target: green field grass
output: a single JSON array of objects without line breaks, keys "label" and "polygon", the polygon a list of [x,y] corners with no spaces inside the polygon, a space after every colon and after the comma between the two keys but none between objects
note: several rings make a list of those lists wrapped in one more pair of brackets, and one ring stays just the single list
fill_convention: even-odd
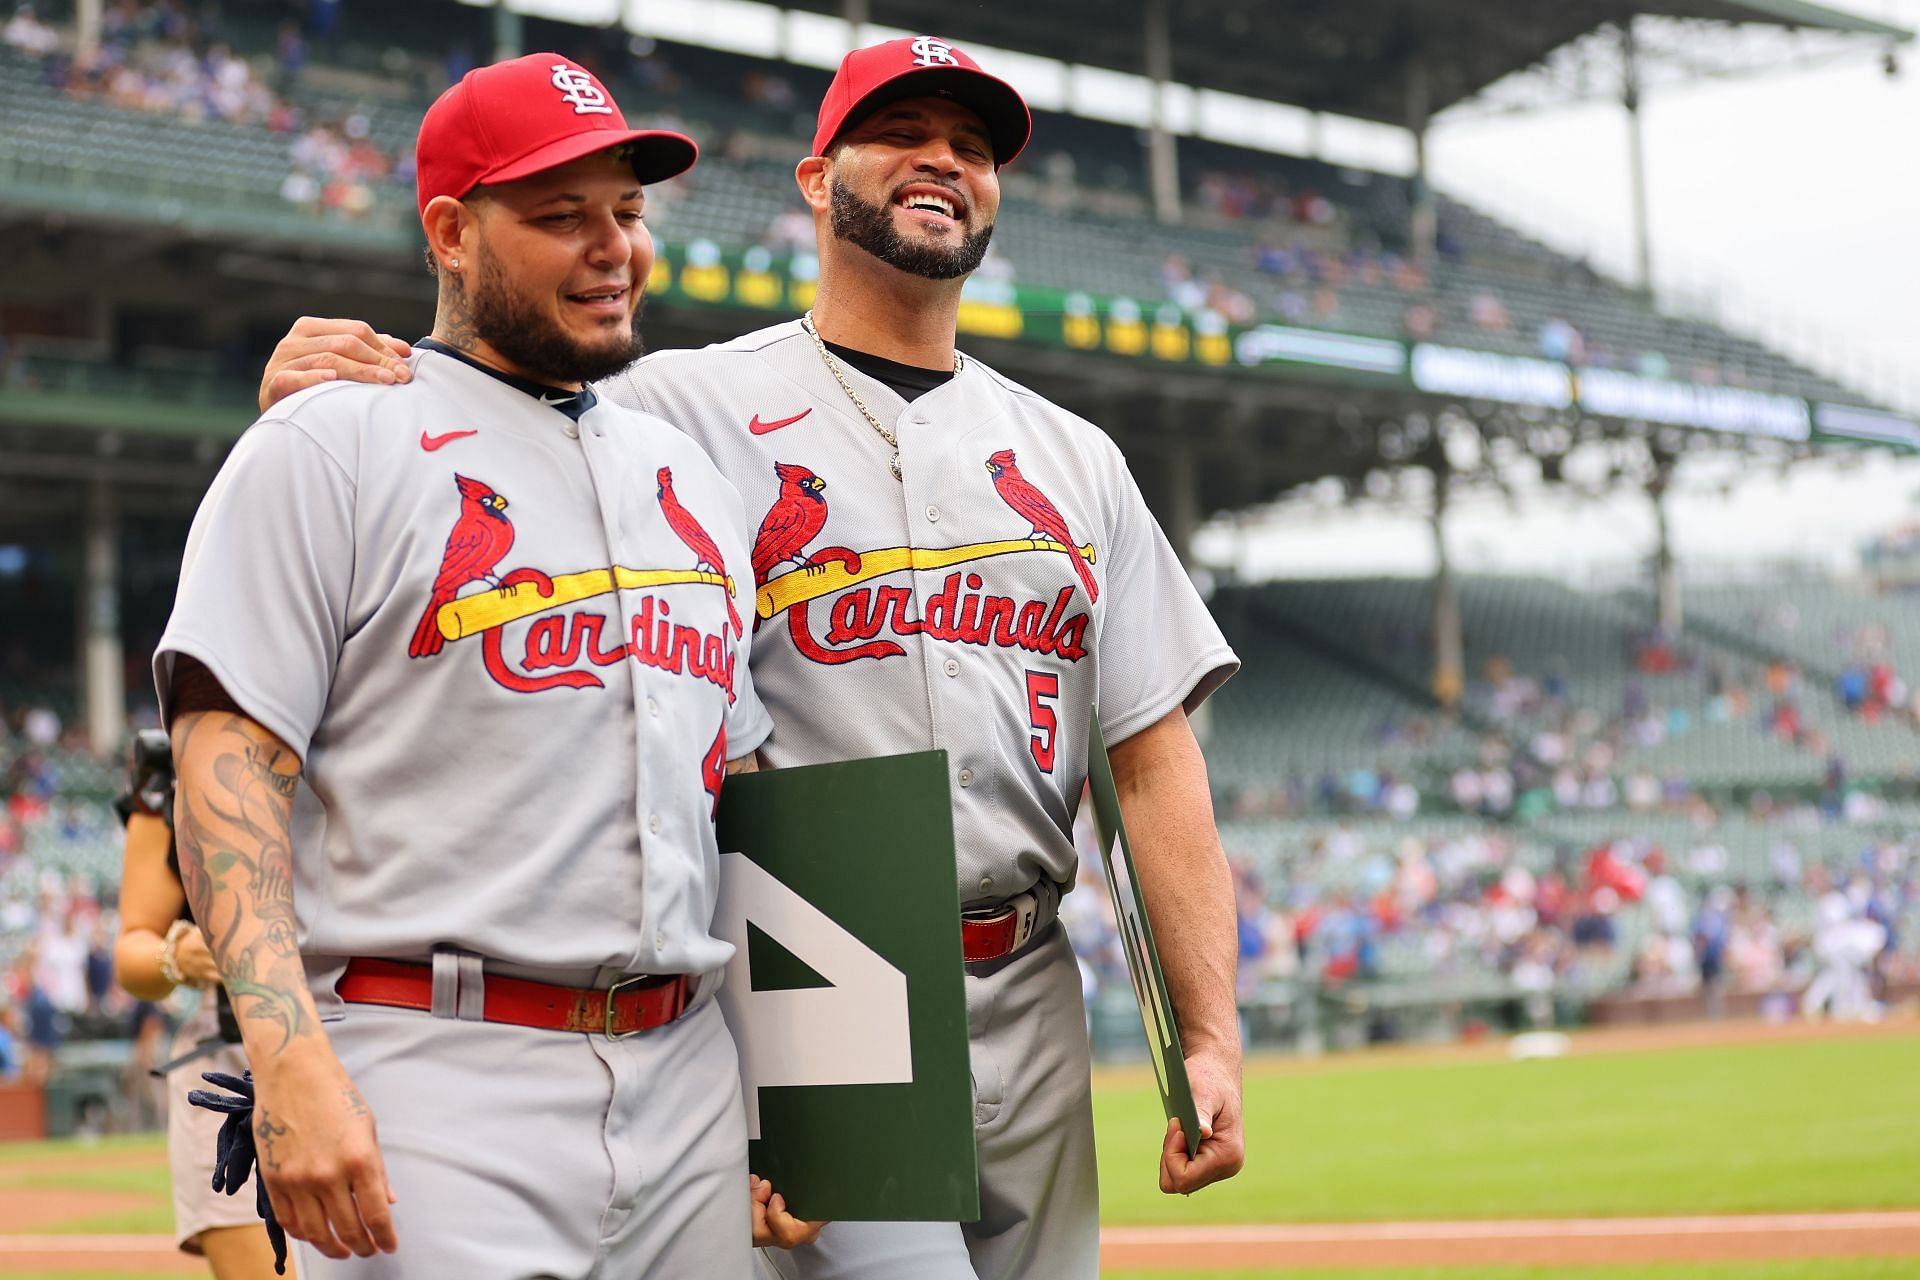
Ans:
[{"label": "green field grass", "polygon": [[[0,1144],[0,1197],[15,1186],[112,1192],[142,1197],[144,1204],[119,1211],[81,1216],[43,1225],[49,1234],[172,1234],[173,1221],[164,1136],[156,1134],[111,1137],[99,1140]],[[101,1167],[67,1167],[69,1163],[93,1158],[103,1161]]]},{"label": "green field grass", "polygon": [[69,1159],[78,1155],[93,1154],[116,1156],[123,1154],[158,1153],[164,1161],[164,1136],[157,1134],[133,1134],[112,1136],[88,1141],[58,1140],[39,1142],[0,1142],[0,1168]]},{"label": "green field grass", "polygon": [[1164,1125],[1151,1081],[1095,1090],[1103,1218],[1129,1224],[1603,1216],[1914,1207],[1920,1196],[1920,1034],[1576,1056],[1550,1060],[1436,1062],[1360,1056],[1314,1068],[1249,1066],[1247,1085],[1248,1166],[1241,1176],[1184,1201],[1157,1191],[1157,1151]]},{"label": "green field grass", "polygon": [[[1187,1200],[1162,1196],[1153,1181],[1160,1121],[1154,1090],[1139,1072],[1105,1075],[1096,1088],[1104,1218],[1118,1224],[1639,1215],[1912,1207],[1920,1203],[1920,1034],[1581,1056],[1516,1063],[1368,1055],[1250,1065],[1248,1075],[1250,1165],[1241,1177]],[[136,1194],[144,1205],[37,1228],[64,1234],[171,1232],[163,1139],[151,1135],[89,1143],[0,1144],[0,1197],[19,1185],[87,1188]],[[1434,1268],[1407,1270],[1259,1270],[1239,1272],[1110,1272],[1109,1280],[1618,1280],[1920,1280],[1920,1258],[1589,1268]]]}]

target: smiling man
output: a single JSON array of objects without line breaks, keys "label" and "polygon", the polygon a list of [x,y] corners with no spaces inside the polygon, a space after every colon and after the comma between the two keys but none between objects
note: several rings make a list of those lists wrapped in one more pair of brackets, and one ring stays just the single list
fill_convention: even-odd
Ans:
[{"label": "smiling man", "polygon": [[[176,606],[154,663],[178,767],[177,827],[182,878],[238,1012],[257,1092],[254,1128],[263,1179],[281,1223],[302,1245],[301,1277],[746,1277],[753,1241],[802,1239],[763,1183],[749,1184],[736,1051],[711,994],[732,949],[710,932],[718,884],[713,815],[728,759],[747,762],[770,728],[749,676],[751,584],[747,525],[737,493],[689,438],[658,419],[606,403],[589,388],[639,355],[636,318],[654,250],[642,220],[644,188],[692,165],[695,146],[678,134],[632,130],[594,77],[557,55],[534,55],[472,72],[429,109],[418,136],[418,206],[440,292],[434,328],[393,390],[337,382],[285,399],[243,436],[206,497],[190,534]],[[667,654],[648,642],[670,614]]]},{"label": "smiling man", "polygon": [[[660,352],[600,384],[602,395],[674,422],[703,445],[761,519],[752,559],[760,589],[753,674],[777,726],[757,754],[772,768],[939,748],[950,754],[983,1216],[977,1223],[831,1223],[811,1246],[761,1256],[768,1267],[807,1280],[1093,1280],[1098,1271],[1098,1226],[1087,1042],[1079,974],[1056,914],[1060,897],[1075,881],[1074,816],[1085,790],[1090,708],[1096,696],[1185,1048],[1203,1133],[1195,1158],[1171,1128],[1155,1152],[1162,1191],[1185,1194],[1236,1173],[1243,1162],[1234,972],[1237,939],[1232,884],[1214,826],[1204,762],[1186,718],[1238,665],[1146,506],[1117,448],[1100,429],[955,350],[962,288],[986,251],[999,209],[999,169],[1025,147],[1032,123],[1020,94],[947,41],[923,34],[852,51],[829,87],[796,182],[816,225],[821,274],[810,314],[701,351]],[[398,357],[364,324],[302,319],[269,363],[262,401],[323,379],[393,376]]]}]

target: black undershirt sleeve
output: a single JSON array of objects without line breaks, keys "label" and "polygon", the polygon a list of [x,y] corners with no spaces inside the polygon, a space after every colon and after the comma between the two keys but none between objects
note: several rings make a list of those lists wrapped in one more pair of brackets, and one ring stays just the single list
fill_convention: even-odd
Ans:
[{"label": "black undershirt sleeve", "polygon": [[196,712],[224,711],[243,716],[247,713],[232,699],[218,679],[204,664],[189,656],[180,653],[174,660],[169,704],[174,718]]}]

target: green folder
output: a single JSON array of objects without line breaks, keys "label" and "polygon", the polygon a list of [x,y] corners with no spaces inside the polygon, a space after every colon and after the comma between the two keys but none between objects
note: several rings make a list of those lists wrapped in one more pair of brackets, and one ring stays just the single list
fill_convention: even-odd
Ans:
[{"label": "green folder", "polygon": [[1094,808],[1095,825],[1117,924],[1156,1075],[1165,1116],[1179,1119],[1190,1159],[1197,1155],[1201,1134],[1177,1024],[1137,876],[1097,707],[1091,712],[1087,771]]}]

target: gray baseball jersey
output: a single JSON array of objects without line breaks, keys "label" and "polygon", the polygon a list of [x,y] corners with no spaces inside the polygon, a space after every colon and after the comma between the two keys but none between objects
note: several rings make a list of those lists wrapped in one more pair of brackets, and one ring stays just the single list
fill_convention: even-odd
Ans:
[{"label": "gray baseball jersey", "polygon": [[[749,676],[751,587],[746,526],[738,496],[695,445],[665,423],[604,403],[506,379],[437,349],[419,352],[411,384],[390,390],[333,383],[289,398],[243,436],[203,502],[189,536],[176,607],[154,663],[164,702],[177,655],[203,661],[239,705],[304,759],[292,826],[300,946],[334,1049],[378,1116],[401,1251],[337,1264],[301,1248],[303,1276],[589,1274],[744,1277],[750,1270],[744,1122],[733,1041],[708,998],[670,1025],[621,1041],[465,1019],[480,1006],[487,969],[584,986],[629,973],[713,972],[732,952],[710,933],[719,871],[713,820],[726,760],[756,749],[770,728]],[[331,988],[346,957],[424,958],[433,953],[435,1013],[341,1003]]]},{"label": "gray baseball jersey", "polygon": [[176,605],[154,663],[164,705],[175,654],[203,661],[241,707],[304,759],[294,816],[296,899],[303,954],[324,958],[422,956],[439,943],[525,967],[655,973],[714,971],[731,953],[709,930],[718,881],[712,816],[725,759],[756,748],[770,728],[749,674],[751,583],[740,499],[696,446],[664,423],[599,401],[575,418],[450,355],[422,351],[411,384],[394,389],[328,384],[289,398],[243,436],[205,498],[189,535]]},{"label": "gray baseball jersey", "polygon": [[[1071,825],[1085,782],[1089,706],[1097,699],[1109,741],[1122,741],[1182,705],[1194,709],[1238,664],[1141,498],[1115,445],[1098,429],[969,357],[952,380],[908,402],[881,382],[843,364],[852,387],[899,440],[902,481],[888,471],[892,450],[849,399],[798,322],[787,322],[702,351],[659,352],[599,388],[610,398],[668,419],[701,442],[759,519],[752,557],[759,635],[752,657],[758,687],[776,723],[760,754],[773,767],[941,747],[951,754],[960,898],[971,905],[1011,899],[1043,879],[1070,886],[1076,864]],[[967,979],[982,1211],[979,1223],[832,1223],[813,1247],[762,1253],[763,1270],[804,1280],[1092,1279],[1098,1268],[1098,1223],[1085,1031],[1077,967],[1058,932],[1003,967]]]},{"label": "gray baseball jersey", "polygon": [[899,439],[903,482],[888,473],[891,450],[854,406],[797,320],[703,350],[658,352],[599,387],[609,398],[668,420],[702,444],[760,522],[753,553],[760,633],[752,658],[759,688],[776,725],[761,754],[774,767],[934,748],[949,750],[954,773],[956,838],[963,903],[1008,899],[1043,879],[1071,885],[1077,863],[1070,830],[1085,780],[1088,708],[1097,698],[1109,742],[1120,742],[1183,704],[1191,711],[1236,669],[1238,662],[1145,505],[1116,446],[1101,430],[968,357],[953,380],[908,404],[882,383],[842,365],[856,392]]}]

